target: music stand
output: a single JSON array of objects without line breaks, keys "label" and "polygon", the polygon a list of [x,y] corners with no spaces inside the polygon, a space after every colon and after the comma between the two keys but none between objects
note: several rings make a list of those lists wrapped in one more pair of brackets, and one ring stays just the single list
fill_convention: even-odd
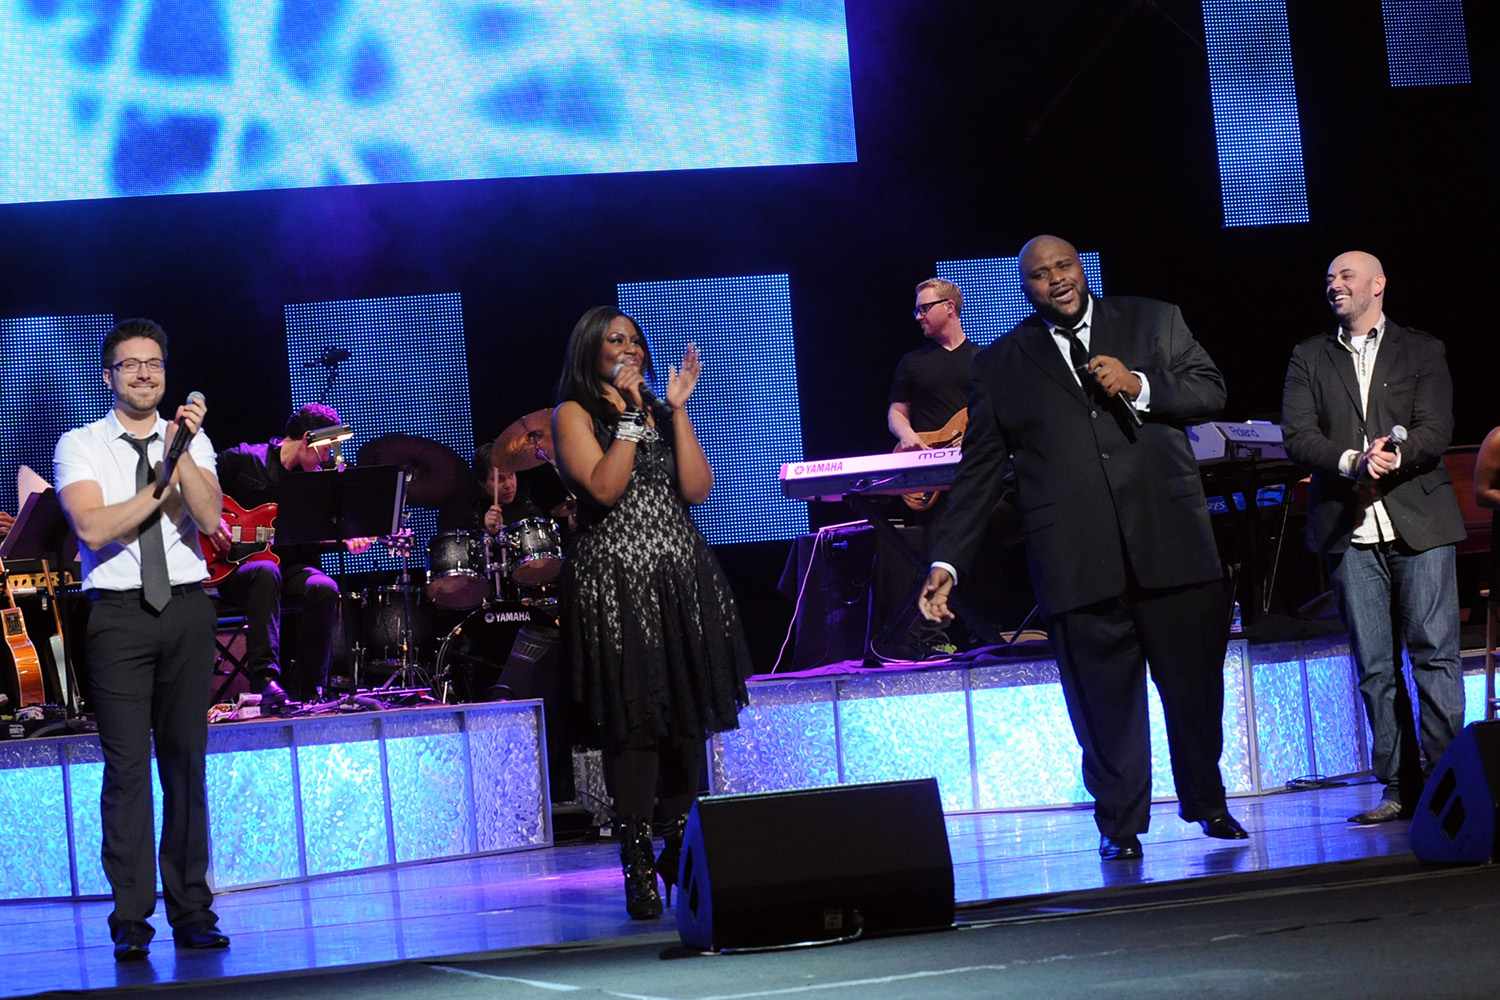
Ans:
[{"label": "music stand", "polygon": [[282,482],[276,528],[276,545],[333,544],[349,539],[392,535],[399,527],[405,492],[404,471],[397,466],[367,466],[335,471],[316,471],[289,476]]},{"label": "music stand", "polygon": [[[77,557],[77,540],[64,514],[56,490],[49,487],[27,496],[7,536],[0,540],[0,560],[42,562],[43,572],[51,572],[55,566],[60,584],[66,577],[66,569]],[[71,716],[77,717],[81,712],[79,685],[73,665],[73,645],[66,634],[64,623],[66,616],[59,614],[57,618],[58,633],[63,647],[63,663],[54,665],[62,670],[63,676],[57,678],[60,689],[64,688],[64,710]],[[45,594],[46,586],[38,589]]]}]

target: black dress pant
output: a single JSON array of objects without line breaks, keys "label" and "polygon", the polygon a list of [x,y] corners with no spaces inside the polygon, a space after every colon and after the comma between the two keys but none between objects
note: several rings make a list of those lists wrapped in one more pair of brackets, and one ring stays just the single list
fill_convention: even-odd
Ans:
[{"label": "black dress pant", "polygon": [[207,877],[209,850],[205,784],[206,720],[214,658],[215,609],[208,595],[196,588],[176,594],[159,615],[144,606],[139,592],[95,592],[87,630],[90,685],[104,760],[101,804],[103,868],[111,886],[115,908],[108,919],[114,941],[146,944],[155,932],[146,919],[154,912],[156,871],[153,861],[153,802],[150,787],[151,742],[153,735],[164,805],[159,860],[167,916],[174,930],[204,927],[216,924]]},{"label": "black dress pant", "polygon": [[316,684],[326,684],[328,669],[338,629],[339,585],[317,567],[306,565],[284,565],[264,561],[245,563],[220,584],[220,593],[244,607],[246,618],[246,667],[253,689],[259,692],[268,680],[284,676],[281,641],[282,597],[300,601],[296,660],[301,686],[310,692]]},{"label": "black dress pant", "polygon": [[1223,663],[1228,641],[1227,597],[1220,581],[1156,591],[1133,587],[1124,595],[1051,617],[1049,631],[1072,724],[1081,749],[1084,784],[1095,800],[1095,819],[1100,832],[1113,838],[1141,833],[1149,828],[1151,793],[1151,754],[1146,680],[1147,663],[1161,698],[1180,817],[1189,821],[1213,818],[1226,812],[1225,792],[1218,764],[1222,751]]}]

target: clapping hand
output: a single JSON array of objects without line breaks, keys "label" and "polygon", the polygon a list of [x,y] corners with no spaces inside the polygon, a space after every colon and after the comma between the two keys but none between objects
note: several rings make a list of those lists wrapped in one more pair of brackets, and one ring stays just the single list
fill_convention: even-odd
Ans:
[{"label": "clapping hand", "polygon": [[680,367],[675,366],[670,370],[665,401],[674,409],[683,407],[694,390],[701,372],[701,363],[698,349],[695,344],[689,343],[686,350]]}]

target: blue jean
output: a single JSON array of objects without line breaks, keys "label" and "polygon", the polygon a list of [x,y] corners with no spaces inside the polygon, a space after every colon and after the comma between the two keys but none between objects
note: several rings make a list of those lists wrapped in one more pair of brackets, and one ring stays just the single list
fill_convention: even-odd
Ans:
[{"label": "blue jean", "polygon": [[1404,796],[1400,776],[1415,769],[1417,748],[1402,733],[1411,731],[1410,716],[1402,720],[1397,707],[1408,702],[1397,691],[1403,686],[1400,651],[1403,644],[1410,659],[1419,705],[1421,749],[1432,767],[1464,724],[1464,694],[1461,669],[1455,547],[1451,544],[1416,553],[1398,542],[1373,546],[1350,546],[1345,552],[1330,556],[1331,574],[1359,670],[1360,688],[1373,733],[1372,762],[1376,776],[1386,787],[1386,797],[1415,804],[1410,787]]}]

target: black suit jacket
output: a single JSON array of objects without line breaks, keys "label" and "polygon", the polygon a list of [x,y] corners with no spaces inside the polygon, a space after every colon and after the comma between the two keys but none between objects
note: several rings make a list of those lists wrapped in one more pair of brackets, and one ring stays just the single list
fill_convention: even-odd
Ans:
[{"label": "black suit jacket", "polygon": [[1332,334],[1313,337],[1298,344],[1292,354],[1284,384],[1282,423],[1289,457],[1313,472],[1306,540],[1313,551],[1329,553],[1343,552],[1364,511],[1353,481],[1341,475],[1337,466],[1345,450],[1363,451],[1367,434],[1370,440],[1388,433],[1394,424],[1403,424],[1409,433],[1396,474],[1377,480],[1377,489],[1400,539],[1418,552],[1465,538],[1462,516],[1442,458],[1453,436],[1452,385],[1442,342],[1428,334],[1399,326],[1388,318],[1372,372],[1367,413],[1362,409],[1354,359]]},{"label": "black suit jacket", "polygon": [[1223,378],[1205,350],[1192,337],[1177,306],[1145,298],[1095,298],[1090,339],[1091,353],[1115,356],[1148,378],[1151,404],[1140,431],[1128,430],[1113,404],[1102,406],[1084,395],[1041,318],[1033,315],[977,356],[961,465],[931,549],[932,559],[953,563],[962,578],[971,571],[1008,455],[1013,459],[1031,580],[1045,612],[1054,615],[1123,594],[1127,586],[1126,561],[1141,587],[1166,588],[1217,579],[1222,574],[1197,466],[1184,431],[1186,425],[1210,419],[1222,409],[1226,396]]}]

